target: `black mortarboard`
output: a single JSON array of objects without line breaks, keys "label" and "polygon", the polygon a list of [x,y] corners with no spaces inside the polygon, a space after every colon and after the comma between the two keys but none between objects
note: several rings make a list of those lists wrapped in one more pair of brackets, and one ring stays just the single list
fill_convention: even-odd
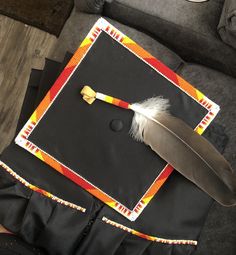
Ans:
[{"label": "black mortarboard", "polygon": [[[209,124],[201,122],[214,104],[184,81],[125,36],[120,33],[104,20],[100,20],[93,28],[90,33],[58,79],[39,107],[17,137],[16,142],[97,197],[133,221],[140,213],[167,178],[171,170],[167,168],[163,171],[167,163],[146,146],[133,140],[129,134],[133,113],[119,108],[110,106],[102,102],[97,102],[90,106],[83,101],[80,92],[84,85],[89,84],[97,91],[120,98],[132,103],[140,101],[155,96],[162,96],[170,101],[170,113],[183,120],[193,128],[197,127],[203,130]],[[203,105],[208,104],[209,109]]]}]

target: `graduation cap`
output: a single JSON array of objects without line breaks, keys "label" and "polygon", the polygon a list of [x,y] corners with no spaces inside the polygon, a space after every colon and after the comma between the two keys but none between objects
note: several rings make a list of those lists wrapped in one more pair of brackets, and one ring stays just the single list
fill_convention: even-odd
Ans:
[{"label": "graduation cap", "polygon": [[[160,96],[169,101],[169,113],[176,118],[180,119],[201,135],[219,111],[218,106],[180,77],[103,19],[99,19],[81,45],[55,83],[16,138],[15,142],[99,199],[132,221],[135,220],[164,183],[173,170],[172,166],[159,156],[147,146],[134,140],[130,135],[133,118],[133,112],[116,107],[112,107],[100,101],[88,106],[81,97],[80,92],[86,84],[91,85],[95,91],[122,98],[125,107],[125,102],[136,103],[156,96]],[[226,183],[231,172],[227,171]],[[179,147],[175,146],[173,151],[178,152]],[[191,167],[186,160],[186,168]],[[171,147],[170,141],[165,142]]]}]

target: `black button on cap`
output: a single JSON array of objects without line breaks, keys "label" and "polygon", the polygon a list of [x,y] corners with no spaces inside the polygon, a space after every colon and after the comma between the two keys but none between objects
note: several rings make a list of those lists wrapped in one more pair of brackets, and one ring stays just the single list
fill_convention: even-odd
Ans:
[{"label": "black button on cap", "polygon": [[112,131],[117,132],[121,131],[123,129],[123,125],[124,126],[122,121],[118,119],[113,119],[110,123],[110,127]]}]

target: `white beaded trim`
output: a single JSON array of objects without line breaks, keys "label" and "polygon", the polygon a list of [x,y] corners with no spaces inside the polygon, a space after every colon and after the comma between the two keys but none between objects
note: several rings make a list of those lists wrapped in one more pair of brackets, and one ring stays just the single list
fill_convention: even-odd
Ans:
[{"label": "white beaded trim", "polygon": [[45,196],[61,204],[85,213],[86,209],[82,207],[72,203],[59,198],[56,196],[50,193],[31,184],[17,174],[8,166],[4,163],[5,162],[0,161],[0,166],[5,170],[12,176],[28,188]]},{"label": "white beaded trim", "polygon": [[144,234],[140,232],[133,229],[127,227],[114,221],[107,219],[109,218],[103,217],[102,220],[103,221],[113,226],[121,229],[132,234],[148,240],[150,241],[162,243],[166,244],[189,245],[197,245],[197,241],[191,240],[180,240],[166,239],[152,236]]}]

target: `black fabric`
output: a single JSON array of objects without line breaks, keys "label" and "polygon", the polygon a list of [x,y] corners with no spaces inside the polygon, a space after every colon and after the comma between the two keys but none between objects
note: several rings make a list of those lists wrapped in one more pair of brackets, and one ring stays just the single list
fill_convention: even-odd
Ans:
[{"label": "black fabric", "polygon": [[39,70],[34,70],[34,68],[31,72],[28,85],[25,96],[21,111],[17,126],[16,130],[16,134],[18,133],[23,126],[27,121],[34,110],[36,105],[35,104],[38,92],[39,85],[41,76],[43,71]]},{"label": "black fabric", "polygon": [[231,46],[236,49],[236,4],[235,0],[225,0],[220,20],[218,27],[218,31],[220,36],[223,41]]},{"label": "black fabric", "polygon": [[[18,168],[19,174],[23,177],[27,179],[30,183],[35,184],[46,190],[50,190],[53,194],[59,197],[64,197],[64,199],[72,202],[76,204],[79,202],[81,206],[90,207],[87,203],[83,204],[81,200],[78,200],[79,195],[76,191],[71,197],[71,189],[68,194],[68,189],[60,189],[64,185],[70,185],[71,181],[65,178],[53,170],[46,164],[38,160],[33,156],[13,143],[11,143],[5,150],[6,154],[10,155],[15,158],[17,162],[9,162],[9,166],[12,166],[13,169]],[[34,79],[33,87],[30,80],[20,116],[19,123],[22,123],[23,120],[28,120],[32,113],[35,108],[38,104],[43,98],[51,87],[58,76],[58,72],[62,70],[73,54],[67,53],[63,61],[59,66],[57,62],[51,60],[47,60],[44,70],[42,72],[43,74],[47,73],[49,76],[41,75],[38,80]],[[55,189],[50,187],[46,184],[48,178],[52,183],[55,178],[58,180],[55,183]],[[35,171],[35,165],[39,161],[38,168],[43,168],[46,174],[44,175],[40,172]],[[37,87],[37,98],[30,90],[35,90]],[[76,189],[77,185],[72,182],[72,186]],[[27,112],[25,109],[24,105],[28,105]],[[25,123],[18,127],[21,129]],[[24,163],[27,162],[27,166],[24,166]],[[34,69],[31,76],[35,73]],[[42,77],[44,77],[43,83],[42,81]],[[22,161],[24,157],[25,162]],[[26,167],[29,170],[25,170]],[[22,164],[24,167],[21,167]],[[83,198],[83,194],[81,197]],[[28,110],[31,109],[32,111]]]},{"label": "black fabric", "polygon": [[[109,195],[121,202],[132,210],[166,164],[166,163],[146,146],[133,140],[129,134],[133,113],[104,103],[97,100],[91,107],[85,103],[79,93],[85,84],[91,85],[94,90],[123,99],[129,102],[137,102],[156,95],[162,96],[170,101],[170,111],[173,115],[181,118],[191,126],[196,127],[206,114],[207,110],[169,81],[127,50],[104,32],[97,38],[96,42],[76,70],[50,108],[27,139],[52,156],[76,172]],[[125,124],[121,132],[115,132],[110,129],[110,122],[114,119],[120,119]]]},{"label": "black fabric", "polygon": [[[31,243],[39,247],[42,246],[51,254],[70,254],[72,248],[70,244],[64,246],[64,242],[62,242],[62,247],[57,244],[58,240],[66,241],[68,223],[70,228],[70,220],[77,226],[77,231],[74,230],[68,237],[74,240],[84,235],[83,230],[91,224],[89,220],[89,211],[97,211],[95,202],[93,206],[93,198],[84,191],[82,189],[72,191],[73,186],[77,189],[77,186],[68,180],[65,181],[61,174],[59,178],[55,177],[55,170],[51,171],[49,167],[42,162],[38,167],[42,169],[41,176],[36,174],[37,164],[39,161],[31,155],[12,143],[6,150],[10,155],[19,160],[18,173],[25,177],[30,182],[51,191],[53,194],[73,202],[73,193],[74,195],[74,203],[78,204],[87,208],[88,213],[85,215],[72,209],[69,210],[63,214],[64,219],[60,218],[61,222],[58,226],[57,205],[61,214],[64,207],[61,205],[31,190],[18,182],[8,174],[1,171],[0,176],[0,222],[13,232],[24,238],[27,243]],[[20,116],[19,124],[29,118],[32,112],[37,104],[35,94],[35,90],[45,92],[38,94],[41,96],[40,101],[41,101],[53,83],[52,78],[54,75],[54,81],[57,77],[55,70],[61,71],[65,66],[72,54],[67,53],[63,62],[59,67],[54,61],[48,60],[43,72],[47,72],[49,79],[46,75],[43,83],[40,85],[40,76],[35,75],[35,70],[33,73],[34,79],[30,81],[29,85],[23,105],[28,107],[23,107]],[[58,191],[66,191],[63,195],[54,191],[44,181],[44,177],[43,171],[48,172],[50,177],[50,171],[54,174],[50,180],[58,179],[55,183]],[[71,188],[61,190],[62,185],[70,186]],[[28,166],[31,173],[25,169],[22,164]],[[60,231],[53,229],[55,227],[59,227]],[[40,182],[36,180],[42,180],[42,187]],[[54,217],[56,217],[56,221],[54,224]],[[46,231],[42,230],[47,226]],[[70,190],[70,195],[66,192]],[[23,127],[19,125],[19,129]],[[32,177],[28,178],[32,173]],[[75,216],[76,220],[72,220]],[[45,175],[47,180],[48,175]],[[80,194],[80,191],[85,194]],[[8,213],[6,215],[4,211]]]},{"label": "black fabric", "polygon": [[215,38],[214,40],[206,34],[198,33],[168,21],[157,16],[154,16],[145,12],[131,7],[118,1],[112,1],[112,3],[105,3],[102,14],[103,15],[127,25],[134,27],[149,34],[181,56],[185,61],[202,64],[208,66],[232,76],[236,77],[236,50],[223,42]]},{"label": "black fabric", "polygon": [[[73,55],[72,53],[68,52],[67,51],[64,57],[63,61],[59,69],[59,73],[61,73],[66,66]],[[45,95],[42,95],[42,99],[43,97]]]},{"label": "black fabric", "polygon": [[[20,115],[17,126],[16,133],[17,134],[26,122],[34,110],[35,108],[36,100],[39,88],[40,80],[41,76],[43,72],[42,70],[38,70],[32,69],[31,72],[25,96]],[[7,234],[3,233],[5,234],[0,234],[0,255],[9,255],[22,254],[27,255],[36,254],[41,255],[45,254],[43,251],[38,249],[33,246],[31,246],[17,236],[12,234]],[[7,185],[7,181],[8,177],[6,179],[1,175],[1,185]]]},{"label": "black fabric", "polygon": [[[45,59],[45,63],[44,70],[41,77],[40,81],[39,88],[37,96],[35,103],[35,107],[33,108],[36,108],[40,102],[43,95],[45,95],[53,84],[53,83],[58,76],[59,74],[58,72],[61,65],[61,63],[47,59]],[[47,84],[47,86],[42,86],[43,83]]]},{"label": "black fabric", "polygon": [[105,0],[75,0],[75,6],[77,11],[90,13],[97,14],[101,13]]},{"label": "black fabric", "polygon": [[65,22],[69,16],[71,11],[73,7],[73,0],[66,0],[68,1],[60,0],[11,0],[7,1],[3,0],[0,0],[0,13],[28,24],[39,28],[55,35],[59,36],[61,30]]},{"label": "black fabric", "polygon": [[72,54],[68,52],[66,52],[65,56],[62,63],[48,59],[45,59],[45,64],[43,72],[39,82],[39,89],[37,95],[37,97],[35,101],[35,105],[34,109],[35,109],[52,86],[54,82],[65,67],[68,62],[72,56]]},{"label": "black fabric", "polygon": [[47,255],[44,252],[34,247],[29,245],[26,243],[20,238],[14,235],[10,234],[0,234],[0,254],[3,255]]},{"label": "black fabric", "polygon": [[[16,233],[28,242],[43,248],[50,254],[66,254],[127,255],[137,254],[148,255],[152,254],[173,255],[189,254],[194,250],[194,246],[160,244],[137,237],[118,228],[105,224],[102,220],[103,215],[111,219],[147,234],[169,238],[188,238],[197,239],[212,201],[208,196],[176,172],[173,173],[162,188],[144,211],[142,217],[132,223],[121,216],[109,207],[104,205],[74,184],[59,174],[27,152],[13,144],[5,150],[1,159],[12,167],[17,173],[25,178],[30,182],[39,186],[62,198],[79,204],[88,208],[85,214],[64,206],[56,202],[28,189],[0,168],[0,222],[8,229]],[[225,135],[222,127],[211,124],[206,135],[222,153],[226,143]],[[49,86],[43,82],[42,86]]]}]

